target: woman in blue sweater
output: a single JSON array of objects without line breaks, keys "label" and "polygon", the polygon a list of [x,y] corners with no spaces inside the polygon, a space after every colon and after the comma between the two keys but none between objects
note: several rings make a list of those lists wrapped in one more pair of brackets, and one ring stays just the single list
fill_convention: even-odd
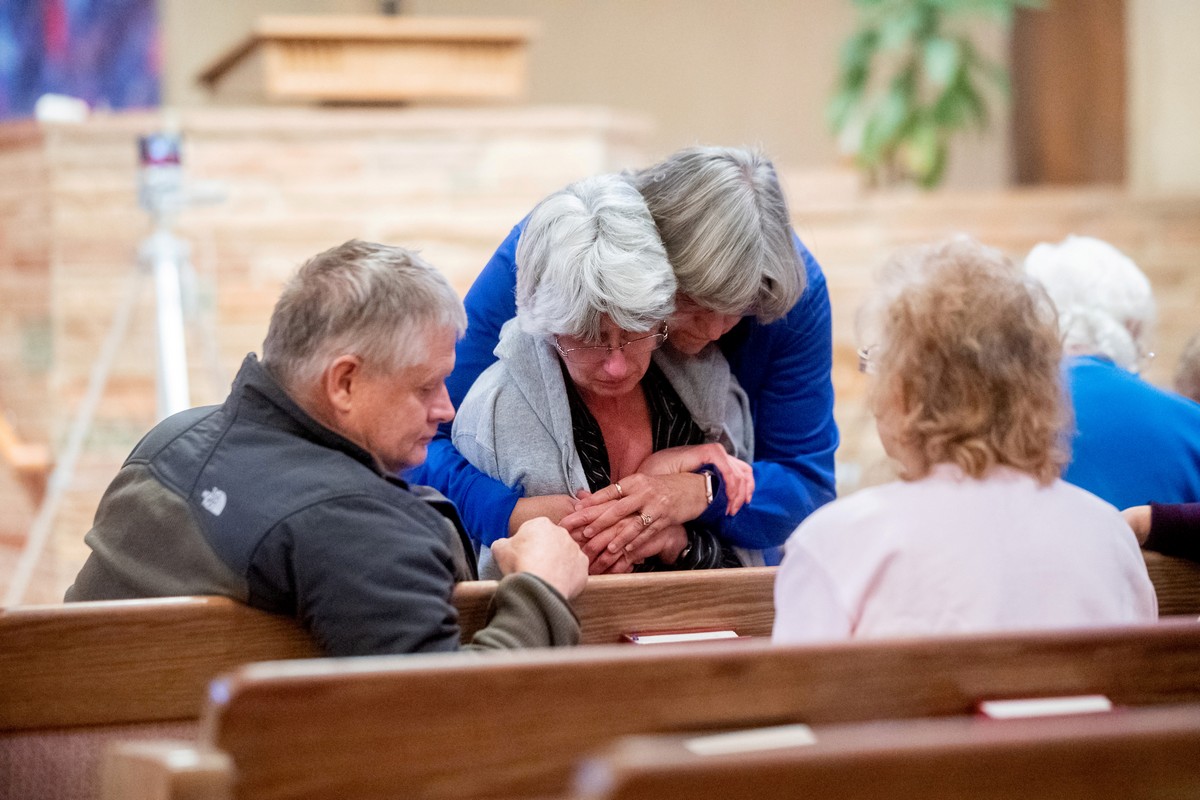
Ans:
[{"label": "woman in blue sweater", "polygon": [[[734,514],[720,515],[719,528],[726,542],[734,546],[765,551],[768,564],[777,561],[776,549],[808,514],[834,497],[834,452],[838,442],[831,380],[831,321],[828,294],[821,268],[791,230],[786,202],[771,162],[760,154],[740,149],[699,147],[682,150],[661,163],[631,175],[658,228],[680,287],[667,346],[691,356],[716,343],[748,397],[754,424],[753,500]],[[430,446],[425,464],[410,478],[437,487],[458,505],[467,528],[480,544],[490,544],[532,517],[545,516],[568,527],[606,530],[642,513],[666,526],[673,519],[672,508],[686,503],[649,476],[600,491],[581,501],[561,494],[530,498],[475,469],[453,448],[448,424]],[[479,375],[493,362],[501,326],[515,315],[516,247],[526,223],[522,220],[499,247],[466,296],[469,330],[458,346],[456,368],[446,383],[456,406]],[[726,508],[723,486],[716,486],[712,508]]]}]

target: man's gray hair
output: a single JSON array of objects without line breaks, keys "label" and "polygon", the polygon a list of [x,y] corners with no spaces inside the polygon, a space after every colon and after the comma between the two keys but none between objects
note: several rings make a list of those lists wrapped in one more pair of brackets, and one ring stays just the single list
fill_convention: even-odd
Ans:
[{"label": "man's gray hair", "polygon": [[754,314],[766,323],[782,318],[792,309],[805,289],[806,273],[794,243],[786,199],[771,161],[759,152],[739,148],[695,147],[681,150],[660,163],[632,175],[655,220],[677,278],[681,292],[703,306],[730,315]]},{"label": "man's gray hair", "polygon": [[466,329],[466,317],[461,300],[442,274],[415,253],[404,248],[352,240],[317,255],[306,262],[284,288],[272,315],[263,348],[263,363],[287,390],[298,390],[316,381],[332,361],[345,354],[359,355],[370,368],[391,372],[421,362],[427,355],[428,335],[434,328],[453,328],[460,338]]},{"label": "man's gray hair", "polygon": [[517,278],[516,293],[518,322],[524,331],[537,335],[563,334],[593,340],[600,336],[602,314],[623,330],[642,332],[653,329],[673,312],[676,280],[658,232],[642,197],[627,178],[617,175],[601,175],[578,181],[544,199],[531,213],[516,250]]},{"label": "man's gray hair", "polygon": [[1042,283],[1057,307],[1065,352],[1069,355],[1097,355],[1105,357],[1124,369],[1137,372],[1154,322],[1155,302],[1149,281],[1132,260],[1108,243],[1091,237],[1071,235],[1059,244],[1042,243],[1034,247],[1025,260],[1025,271]]}]

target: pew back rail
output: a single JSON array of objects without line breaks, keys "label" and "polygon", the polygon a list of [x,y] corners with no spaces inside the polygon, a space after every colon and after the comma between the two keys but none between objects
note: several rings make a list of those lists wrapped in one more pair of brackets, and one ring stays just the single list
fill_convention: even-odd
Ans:
[{"label": "pew back rail", "polygon": [[[587,589],[572,603],[581,626],[583,644],[613,644],[619,642],[623,634],[640,632],[704,630],[731,630],[744,637],[770,637],[774,616],[773,590],[776,567],[752,567],[748,568],[595,576],[588,578]],[[497,583],[490,581],[458,584],[454,597],[465,642],[486,623],[487,611]]]},{"label": "pew back rail", "polygon": [[0,720],[0,731],[194,719],[199,715],[209,682],[218,674],[249,662],[314,657],[320,654],[308,635],[292,620],[262,612],[223,597],[182,597],[140,600],[75,603],[62,606],[28,606],[0,610]]},{"label": "pew back rail", "polygon": [[[198,718],[210,680],[244,663],[316,657],[322,653],[294,620],[253,609],[226,597],[180,597],[15,607],[0,612],[0,731],[154,722]],[[774,568],[747,569],[593,577],[575,605],[585,644],[616,643],[624,632],[654,629],[732,629],[745,636],[770,636],[772,621]],[[485,624],[496,582],[459,583],[453,597],[465,641]]]},{"label": "pew back rail", "polygon": [[692,800],[782,800],[830,796],[833,786],[839,800],[873,800],[880,798],[933,800],[986,799],[1124,800],[1196,797],[1200,792],[1200,706],[1188,704],[1122,710],[1093,715],[998,721],[963,717],[845,724],[814,728],[812,744],[716,755],[698,754],[690,736],[624,737],[577,770],[575,797],[579,800],[659,800],[666,797],[686,797]]},{"label": "pew back rail", "polygon": [[203,717],[199,749],[224,751],[237,767],[239,800],[294,800],[335,796],[349,800],[392,797],[401,786],[406,796],[425,799],[546,796],[565,793],[573,764],[588,751],[626,735],[722,729],[803,722],[811,725],[972,714],[980,700],[1103,693],[1119,706],[1200,702],[1200,623],[1174,622],[1145,627],[846,643],[812,647],[774,647],[765,642],[693,644],[664,648],[599,647],[588,650],[505,653],[472,658],[433,656],[262,664],[243,667],[220,682]]}]

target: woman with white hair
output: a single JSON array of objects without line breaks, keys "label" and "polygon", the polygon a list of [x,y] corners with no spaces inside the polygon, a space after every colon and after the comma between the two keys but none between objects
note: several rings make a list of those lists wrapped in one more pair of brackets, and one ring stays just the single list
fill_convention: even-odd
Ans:
[{"label": "woman with white hair", "polygon": [[[734,512],[753,490],[749,459],[753,445],[747,398],[732,378],[724,357],[714,349],[692,358],[661,347],[672,335],[667,321],[675,307],[676,279],[642,195],[623,177],[609,174],[580,181],[548,197],[532,211],[517,251],[517,318],[503,326],[496,352],[499,359],[480,376],[462,403],[453,428],[454,446],[477,468],[532,497],[550,495],[585,496],[613,485],[620,494],[621,481],[641,471],[688,483],[709,481],[721,474]],[[675,523],[650,529],[654,519],[645,511],[637,519],[641,536],[617,543],[615,533],[592,535],[573,532],[596,572],[627,571],[640,565],[685,568],[731,566],[741,563],[730,548],[723,548],[712,529],[696,520],[713,500],[705,495],[686,509],[678,509]],[[491,562],[485,545],[481,554],[481,575],[488,576]]]},{"label": "woman with white hair", "polygon": [[1117,511],[1089,493],[1060,480],[1066,410],[1059,379],[1060,346],[1053,307],[1045,293],[997,252],[960,239],[896,256],[886,265],[877,291],[862,313],[860,367],[871,376],[871,405],[886,452],[900,464],[902,480],[863,490],[818,510],[790,537],[776,583],[774,641],[783,643],[1148,622],[1157,619],[1156,598],[1134,536]]},{"label": "woman with white hair", "polygon": [[[642,472],[581,500],[566,494],[532,497],[477,470],[453,447],[447,431],[430,445],[428,461],[412,480],[435,486],[457,503],[471,536],[484,545],[515,530],[527,519],[541,515],[593,534],[613,530],[622,542],[641,534],[640,514],[653,518],[652,529],[678,524],[693,506],[714,495],[703,518],[718,528],[725,543],[763,552],[769,564],[778,562],[778,548],[803,517],[834,497],[833,455],[839,440],[833,413],[831,318],[828,294],[820,266],[792,231],[787,203],[772,163],[761,153],[739,148],[693,146],[628,176],[648,207],[678,283],[665,349],[684,357],[719,351],[749,398],[754,424],[754,500],[732,515],[722,480],[671,481]],[[447,386],[456,404],[492,361],[501,328],[516,312],[517,250],[528,224],[522,220],[499,247],[464,299],[470,325],[457,350],[457,364]]]},{"label": "woman with white hair", "polygon": [[1091,237],[1069,236],[1061,244],[1038,244],[1027,256],[1024,269],[1044,286],[1057,307],[1066,360],[1065,367],[1074,412],[1075,431],[1071,446],[1073,456],[1063,479],[1089,490],[1119,508],[1152,503],[1200,502],[1200,405],[1147,383],[1137,374],[1150,355],[1148,344],[1154,321],[1155,305],[1149,281],[1133,261],[1109,244]]}]

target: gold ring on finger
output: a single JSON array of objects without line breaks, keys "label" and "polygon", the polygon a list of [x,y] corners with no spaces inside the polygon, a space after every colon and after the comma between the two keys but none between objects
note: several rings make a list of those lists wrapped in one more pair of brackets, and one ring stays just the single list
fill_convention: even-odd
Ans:
[{"label": "gold ring on finger", "polygon": [[643,512],[638,515],[643,526],[644,527],[648,527],[653,523],[653,518],[649,515]]}]

